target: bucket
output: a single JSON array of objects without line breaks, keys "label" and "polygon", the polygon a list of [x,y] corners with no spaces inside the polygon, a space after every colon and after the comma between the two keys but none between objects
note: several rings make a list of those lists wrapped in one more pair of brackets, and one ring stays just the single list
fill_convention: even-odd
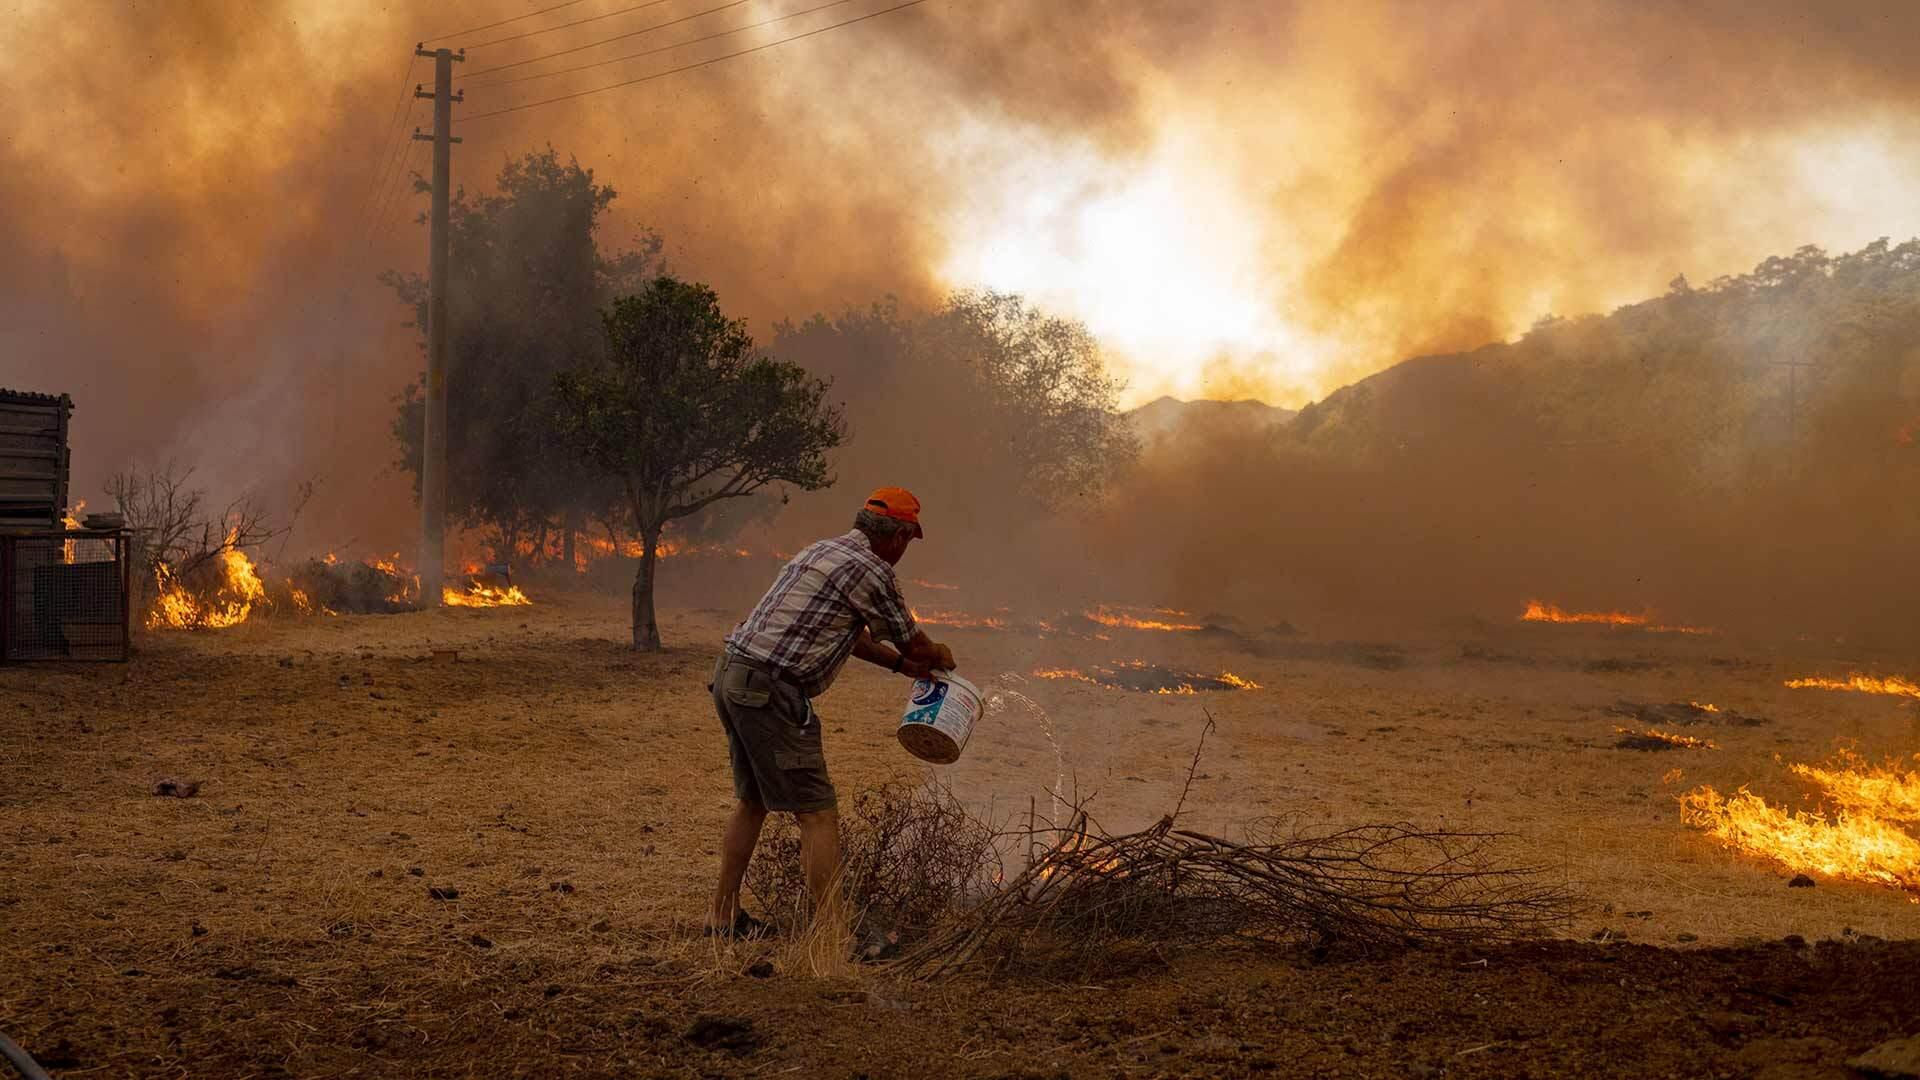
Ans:
[{"label": "bucket", "polygon": [[938,672],[914,683],[897,735],[902,746],[914,756],[936,764],[950,764],[959,758],[983,709],[983,699],[978,689],[965,679],[950,673]]}]

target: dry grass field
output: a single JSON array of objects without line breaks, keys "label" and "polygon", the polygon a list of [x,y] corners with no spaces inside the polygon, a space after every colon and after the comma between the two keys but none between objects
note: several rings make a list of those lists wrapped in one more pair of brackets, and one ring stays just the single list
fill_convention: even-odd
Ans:
[{"label": "dry grass field", "polygon": [[[817,979],[773,944],[720,948],[696,934],[720,823],[731,801],[724,747],[704,685],[732,610],[666,611],[666,654],[631,654],[620,602],[584,595],[522,608],[251,622],[224,632],[152,634],[127,666],[0,668],[0,1027],[61,1076],[823,1076],[1484,1075],[1841,1076],[1846,1057],[1914,1028],[1920,989],[1920,907],[1890,888],[1828,880],[1788,889],[1786,871],[1730,854],[1680,822],[1676,796],[1701,782],[1801,799],[1782,762],[1824,760],[1844,738],[1869,757],[1920,750],[1920,709],[1900,698],[1784,689],[1784,678],[1868,668],[1912,672],[1913,660],[1619,629],[1510,624],[1366,645],[1262,634],[1113,631],[1097,637],[968,630],[945,634],[974,681],[1034,700],[990,717],[942,781],[985,814],[1023,815],[1057,786],[1114,831],[1150,823],[1178,800],[1206,708],[1215,720],[1183,818],[1212,832],[1278,813],[1345,823],[1402,821],[1513,833],[1512,854],[1580,887],[1589,905],[1560,941],[1326,962],[1240,950],[1172,956],[1119,971],[1018,971],[905,987],[870,971]],[[906,683],[858,663],[819,704],[841,792],[921,769],[892,739]],[[1159,697],[1031,674],[1130,659],[1257,681],[1260,689]],[[1762,722],[1689,727],[1717,750],[1618,750],[1619,706],[1695,701]],[[155,796],[160,781],[199,782],[193,798]]]}]

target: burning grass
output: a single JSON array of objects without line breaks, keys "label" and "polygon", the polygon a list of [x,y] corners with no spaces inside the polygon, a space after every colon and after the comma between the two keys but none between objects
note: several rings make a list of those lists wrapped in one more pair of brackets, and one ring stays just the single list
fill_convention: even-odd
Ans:
[{"label": "burning grass", "polygon": [[1229,672],[1212,675],[1174,670],[1138,660],[1095,666],[1088,671],[1066,668],[1038,669],[1031,673],[1033,677],[1051,680],[1071,680],[1084,682],[1104,688],[1162,695],[1193,695],[1203,691],[1258,690],[1259,684]]},{"label": "burning grass", "polygon": [[508,585],[503,588],[490,585],[478,580],[471,580],[463,591],[450,585],[443,587],[443,602],[449,606],[478,608],[531,605],[532,601],[518,586]]},{"label": "burning grass", "polygon": [[1707,635],[1717,633],[1712,628],[1655,623],[1651,614],[1637,614],[1617,611],[1595,612],[1568,611],[1557,606],[1531,598],[1520,617],[1520,621],[1559,624],[1580,624],[1635,628],[1654,633],[1674,633],[1694,635]]},{"label": "burning grass", "polygon": [[[418,575],[400,562],[398,554],[356,561],[342,559],[332,553],[300,565],[284,575],[256,565],[243,550],[231,546],[181,578],[164,564],[156,569],[156,590],[145,622],[149,629],[209,630],[236,626],[260,611],[318,617],[346,614],[395,614],[419,609],[421,584]],[[441,600],[448,606],[475,608],[530,605],[532,601],[521,588],[470,570],[465,585],[445,585]]]},{"label": "burning grass", "polygon": [[1855,672],[1842,679],[1819,677],[1807,677],[1786,680],[1783,685],[1792,689],[1818,689],[1898,696],[1920,699],[1920,685],[1910,680],[1896,676],[1876,676]]},{"label": "burning grass", "polygon": [[1727,797],[1707,785],[1681,796],[1681,820],[1712,835],[1733,851],[1769,860],[1791,871],[1886,885],[1907,891],[1910,900],[1920,904],[1920,840],[1898,824],[1920,821],[1920,771],[1897,760],[1875,766],[1846,750],[1824,765],[1791,764],[1787,770],[1821,790],[1822,807],[1794,812],[1774,805],[1744,787]]},{"label": "burning grass", "polygon": [[1204,624],[1190,621],[1191,617],[1187,612],[1171,609],[1131,609],[1101,605],[1083,612],[1084,617],[1103,626],[1133,630],[1160,632],[1191,632],[1205,629]]},{"label": "burning grass", "polygon": [[1714,750],[1719,748],[1711,740],[1662,731],[1656,728],[1637,729],[1617,726],[1615,732],[1623,736],[1615,745],[1617,749],[1627,749],[1645,751],[1657,751],[1675,749],[1693,749]]}]

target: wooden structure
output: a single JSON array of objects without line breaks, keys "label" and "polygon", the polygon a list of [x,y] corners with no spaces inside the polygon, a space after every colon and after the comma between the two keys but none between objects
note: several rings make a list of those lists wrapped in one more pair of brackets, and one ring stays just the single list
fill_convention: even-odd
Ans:
[{"label": "wooden structure", "polygon": [[69,474],[68,426],[73,403],[69,397],[0,389],[0,532],[51,530],[60,528],[67,507]]},{"label": "wooden structure", "polygon": [[68,428],[73,403],[69,397],[0,389],[0,662],[30,660],[126,660],[130,649],[130,534],[122,528],[72,528],[67,525],[70,459]]}]

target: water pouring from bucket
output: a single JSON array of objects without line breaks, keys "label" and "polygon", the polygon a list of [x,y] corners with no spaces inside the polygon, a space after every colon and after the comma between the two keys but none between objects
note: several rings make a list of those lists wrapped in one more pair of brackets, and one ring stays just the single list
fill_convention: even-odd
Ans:
[{"label": "water pouring from bucket", "polygon": [[983,695],[972,683],[954,673],[937,671],[914,682],[897,735],[902,746],[914,756],[935,764],[950,764],[958,760],[983,710]]}]

